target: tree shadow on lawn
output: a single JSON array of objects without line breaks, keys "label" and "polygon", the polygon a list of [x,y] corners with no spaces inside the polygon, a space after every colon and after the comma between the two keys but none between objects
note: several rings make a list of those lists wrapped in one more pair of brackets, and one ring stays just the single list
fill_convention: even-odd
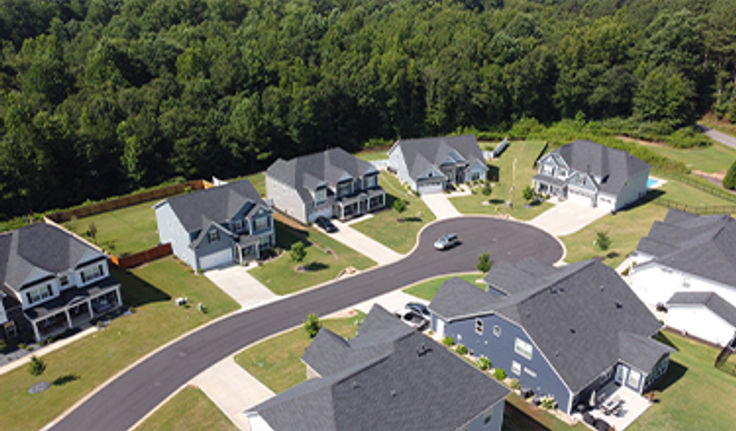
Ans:
[{"label": "tree shadow on lawn", "polygon": [[330,268],[328,267],[330,266],[326,264],[321,262],[311,262],[305,266],[306,270],[310,272],[322,270]]},{"label": "tree shadow on lawn", "polygon": [[62,386],[66,384],[80,379],[79,375],[73,374],[68,374],[61,376],[60,376],[51,383],[55,386]]},{"label": "tree shadow on lawn", "polygon": [[158,302],[162,302],[171,300],[170,296],[164,292],[137,277],[132,273],[128,271],[119,269],[110,265],[110,273],[115,279],[121,283],[121,290],[123,303],[130,307],[139,307],[149,303]]}]

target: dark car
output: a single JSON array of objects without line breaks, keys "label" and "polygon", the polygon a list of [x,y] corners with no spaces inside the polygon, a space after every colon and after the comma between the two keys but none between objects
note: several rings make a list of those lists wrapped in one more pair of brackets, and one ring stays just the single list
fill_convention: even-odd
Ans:
[{"label": "dark car", "polygon": [[321,228],[328,233],[333,233],[338,231],[337,227],[327,218],[323,216],[319,216],[315,221],[316,224]]},{"label": "dark car", "polygon": [[405,305],[406,310],[407,309],[413,311],[423,316],[428,318],[430,317],[430,313],[428,309],[424,304],[414,302],[410,302]]}]

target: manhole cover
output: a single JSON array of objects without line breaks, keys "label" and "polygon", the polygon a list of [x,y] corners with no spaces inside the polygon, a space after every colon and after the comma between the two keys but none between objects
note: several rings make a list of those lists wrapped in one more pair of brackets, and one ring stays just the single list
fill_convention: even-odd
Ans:
[{"label": "manhole cover", "polygon": [[32,394],[40,393],[46,390],[51,386],[48,382],[39,382],[30,387],[28,391],[31,395]]}]

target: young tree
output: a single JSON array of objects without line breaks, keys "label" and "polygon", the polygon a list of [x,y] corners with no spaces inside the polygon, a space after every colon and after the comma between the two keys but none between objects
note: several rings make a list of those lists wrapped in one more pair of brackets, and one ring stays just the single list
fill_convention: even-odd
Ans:
[{"label": "young tree", "polygon": [[736,162],[735,160],[728,170],[724,178],[722,183],[724,187],[728,189],[732,189],[736,188]]},{"label": "young tree", "polygon": [[316,313],[309,313],[306,320],[304,322],[304,326],[305,330],[310,338],[314,338],[318,333],[322,326],[319,317]]},{"label": "young tree", "polygon": [[534,190],[530,187],[532,186],[527,185],[522,192],[522,195],[525,200],[530,201],[534,196]]},{"label": "young tree", "polygon": [[392,206],[395,211],[400,214],[404,212],[407,208],[407,202],[403,199],[399,198],[394,201]]},{"label": "young tree", "polygon": [[90,223],[92,224],[89,224],[88,232],[90,237],[94,240],[96,239],[97,229],[95,224],[94,223]]},{"label": "young tree", "polygon": [[479,271],[483,272],[487,272],[491,269],[493,262],[490,258],[490,252],[482,252],[478,257],[478,261],[476,266]]},{"label": "young tree", "polygon": [[594,242],[595,245],[599,250],[604,251],[609,249],[612,241],[606,232],[599,231],[601,232],[596,232],[596,239]]},{"label": "young tree", "polygon": [[488,196],[491,194],[492,190],[490,182],[486,180],[483,187],[481,192],[482,192],[483,195]]},{"label": "young tree", "polygon": [[32,356],[29,365],[28,372],[33,376],[38,376],[42,374],[45,370],[46,366],[45,362],[41,359],[37,358],[36,356]]},{"label": "young tree", "polygon": [[305,244],[301,241],[297,241],[291,245],[289,253],[291,260],[298,263],[302,261],[306,256]]}]

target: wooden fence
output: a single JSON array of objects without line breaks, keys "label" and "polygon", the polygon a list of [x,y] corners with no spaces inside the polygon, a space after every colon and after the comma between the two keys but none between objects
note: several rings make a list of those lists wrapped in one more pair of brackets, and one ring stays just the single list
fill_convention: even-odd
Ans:
[{"label": "wooden fence", "polygon": [[110,257],[111,262],[120,268],[125,269],[137,266],[172,254],[172,250],[170,242],[165,244],[162,244],[147,250],[123,257],[119,257],[112,255]]},{"label": "wooden fence", "polygon": [[199,190],[209,188],[213,186],[209,181],[198,179],[162,187],[116,198],[71,209],[61,210],[46,216],[57,223],[62,223],[69,220],[73,217],[80,218],[125,207],[152,200],[161,199],[190,190]]}]

